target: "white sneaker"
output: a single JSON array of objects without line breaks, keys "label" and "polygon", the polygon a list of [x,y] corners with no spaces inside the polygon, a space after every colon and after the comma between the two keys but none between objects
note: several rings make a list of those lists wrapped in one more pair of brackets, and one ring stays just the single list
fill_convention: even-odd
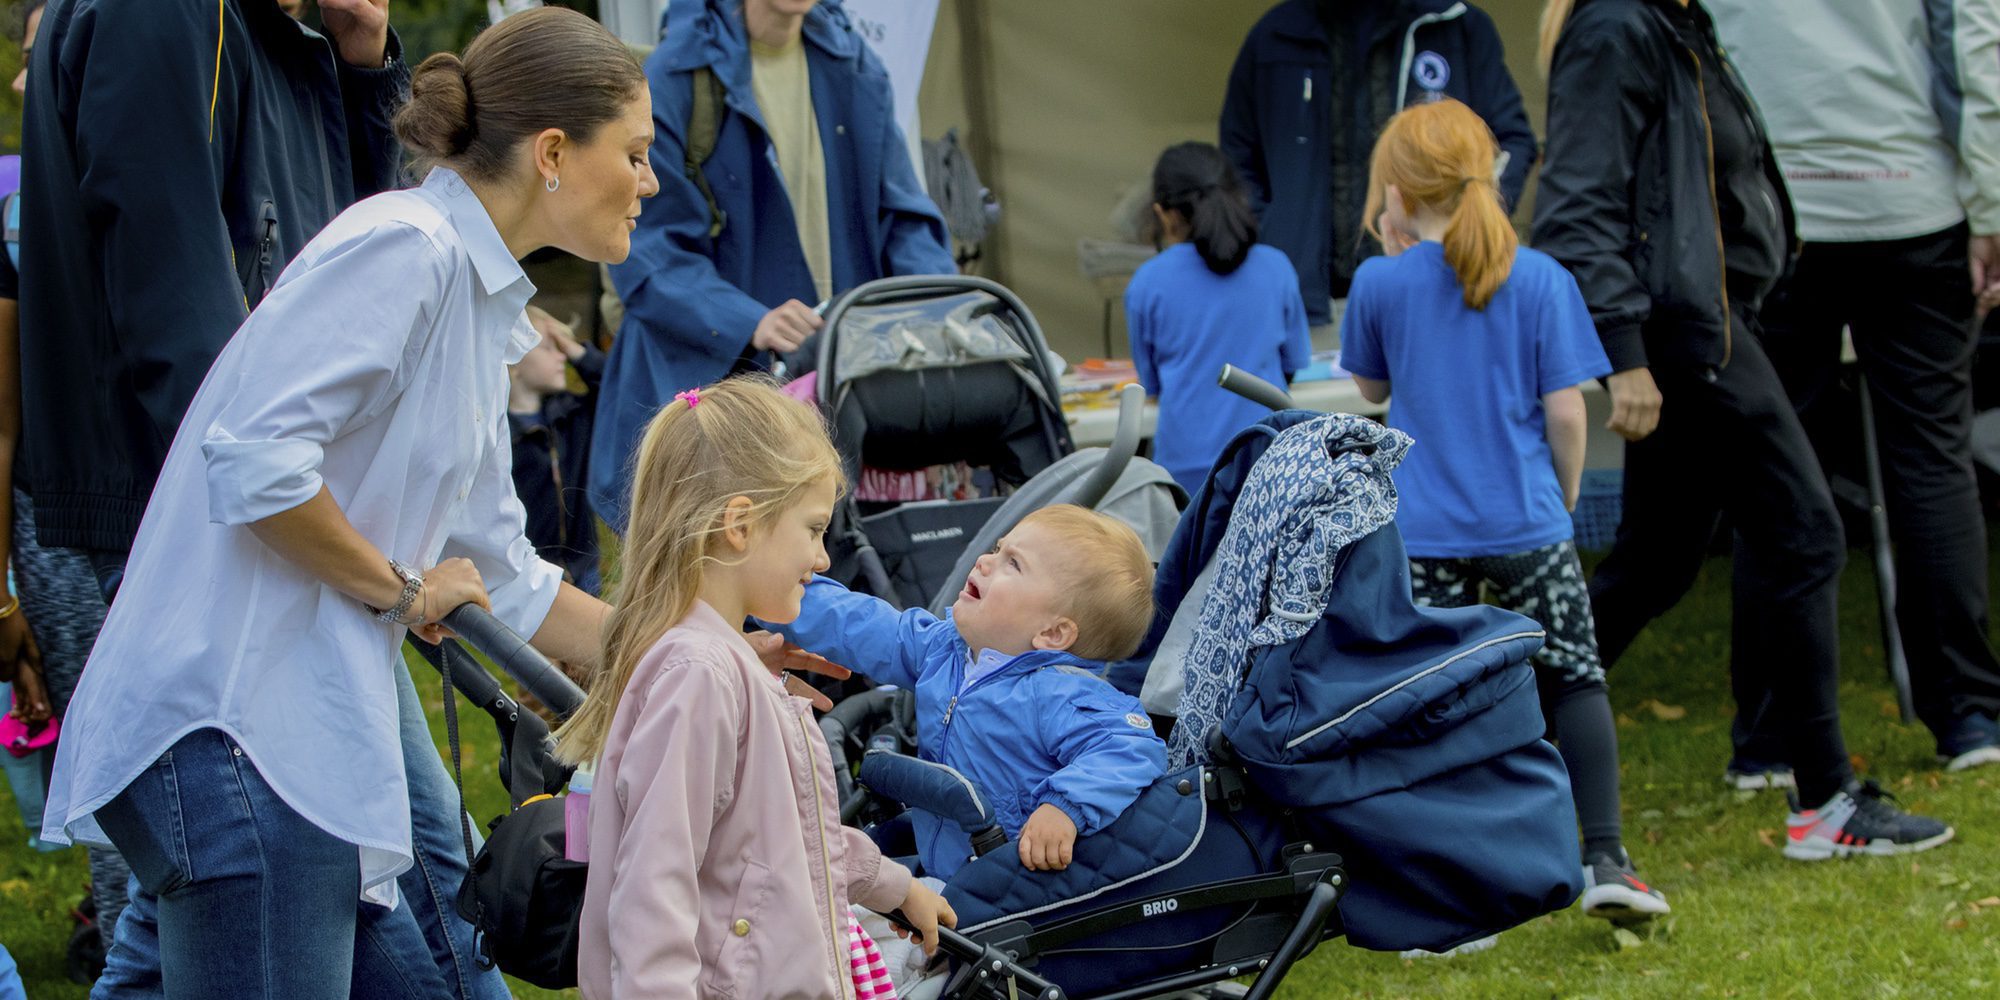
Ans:
[{"label": "white sneaker", "polygon": [[1498,934],[1485,937],[1466,942],[1442,952],[1436,952],[1420,949],[1406,950],[1400,953],[1400,957],[1407,960],[1449,958],[1464,956],[1488,950],[1497,945]]}]

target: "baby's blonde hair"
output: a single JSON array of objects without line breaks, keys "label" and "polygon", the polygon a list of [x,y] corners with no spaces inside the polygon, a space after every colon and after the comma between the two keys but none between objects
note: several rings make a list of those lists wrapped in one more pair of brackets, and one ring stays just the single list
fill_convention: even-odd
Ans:
[{"label": "baby's blonde hair", "polygon": [[1115,662],[1135,654],[1155,617],[1152,596],[1154,569],[1142,542],[1132,528],[1113,517],[1075,505],[1064,504],[1047,507],[1029,514],[1019,525],[1036,525],[1054,535],[1068,561],[1057,571],[1070,580],[1066,612],[1076,623],[1078,638],[1068,651],[1086,659]]},{"label": "baby's blonde hair", "polygon": [[663,634],[686,616],[696,600],[706,566],[722,563],[714,551],[725,508],[734,497],[749,498],[752,531],[760,530],[815,484],[831,481],[838,492],[843,486],[840,462],[816,410],[781,393],[767,378],[739,376],[701,389],[664,407],[648,424],[637,452],[621,568],[599,658],[591,670],[584,705],[557,731],[559,757],[574,764],[592,761],[602,753],[619,702],[640,659]]}]

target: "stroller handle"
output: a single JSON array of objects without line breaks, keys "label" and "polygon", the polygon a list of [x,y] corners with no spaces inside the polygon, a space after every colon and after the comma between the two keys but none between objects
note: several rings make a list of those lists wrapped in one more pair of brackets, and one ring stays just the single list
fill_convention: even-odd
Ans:
[{"label": "stroller handle", "polygon": [[1222,368],[1218,378],[1220,387],[1273,410],[1282,410],[1294,408],[1294,401],[1284,390],[1258,377],[1226,363]]},{"label": "stroller handle", "polygon": [[468,602],[446,614],[441,622],[490,659],[560,717],[567,718],[581,706],[585,695],[582,690],[525,640],[479,605]]},{"label": "stroller handle", "polygon": [[1092,509],[1108,494],[1137,452],[1142,433],[1141,424],[1144,403],[1143,388],[1135,383],[1127,383],[1120,391],[1118,421],[1105,457],[1099,462],[1069,502]]},{"label": "stroller handle", "polygon": [[[1044,1000],[1064,1000],[1065,995],[1060,987],[1014,963],[1010,956],[989,945],[983,945],[949,927],[939,924],[936,929],[939,950],[973,968],[980,978],[998,981],[1012,980],[1021,995]],[[914,932],[915,928],[900,908],[882,914],[895,925]]]}]

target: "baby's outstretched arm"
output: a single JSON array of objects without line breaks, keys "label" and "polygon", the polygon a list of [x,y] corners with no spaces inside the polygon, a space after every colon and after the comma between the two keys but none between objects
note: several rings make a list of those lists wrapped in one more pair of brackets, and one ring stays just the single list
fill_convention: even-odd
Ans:
[{"label": "baby's outstretched arm", "polygon": [[952,641],[956,638],[949,623],[921,609],[899,612],[886,602],[873,596],[853,593],[833,580],[816,576],[807,588],[798,618],[790,623],[765,626],[804,648],[881,683],[914,688],[931,643]]}]

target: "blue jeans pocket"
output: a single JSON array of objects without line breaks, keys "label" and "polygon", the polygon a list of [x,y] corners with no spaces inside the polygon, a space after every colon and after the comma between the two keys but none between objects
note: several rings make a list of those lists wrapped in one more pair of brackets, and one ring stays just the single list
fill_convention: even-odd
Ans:
[{"label": "blue jeans pocket", "polygon": [[163,896],[188,884],[192,878],[178,776],[175,765],[175,752],[190,740],[204,735],[219,736],[211,732],[194,734],[169,749],[128,784],[121,793],[97,811],[96,819],[127,861],[133,873],[148,892]]}]

